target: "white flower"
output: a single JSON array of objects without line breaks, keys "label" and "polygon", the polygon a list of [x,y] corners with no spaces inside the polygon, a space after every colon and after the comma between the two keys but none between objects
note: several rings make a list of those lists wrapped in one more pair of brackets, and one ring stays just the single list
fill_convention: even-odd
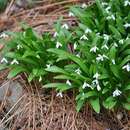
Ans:
[{"label": "white flower", "polygon": [[79,68],[75,70],[76,73],[80,75],[81,74],[81,70]]},{"label": "white flower", "polygon": [[40,75],[39,82],[43,81],[42,80],[42,77]]},{"label": "white flower", "polygon": [[113,46],[118,47],[118,44],[116,43],[113,44],[115,45]]},{"label": "white flower", "polygon": [[102,6],[107,6],[108,4],[109,3],[103,2],[102,1]]},{"label": "white flower", "polygon": [[80,53],[79,53],[77,54],[75,55],[80,58]]},{"label": "white flower", "polygon": [[109,20],[115,20],[115,16],[113,15],[109,16],[107,16],[106,19]]},{"label": "white flower", "polygon": [[124,43],[123,39],[118,41],[120,42],[118,43],[123,44]]},{"label": "white flower", "polygon": [[8,63],[8,60],[6,58],[2,58],[1,63]]},{"label": "white flower", "polygon": [[59,42],[56,43],[56,48],[62,47],[62,44]]},{"label": "white flower", "polygon": [[86,34],[89,33],[93,32],[90,30],[92,29],[87,28],[85,31]]},{"label": "white flower", "polygon": [[96,33],[97,36],[101,36],[100,35],[99,31],[98,33]]},{"label": "white flower", "polygon": [[130,23],[126,23],[124,26],[126,29],[130,27]]},{"label": "white flower", "polygon": [[122,92],[120,90],[116,89],[113,93],[113,97],[115,97],[120,96]]},{"label": "white flower", "polygon": [[104,61],[104,58],[109,59],[106,55],[102,54],[104,55],[98,54],[98,57],[96,57],[97,62],[98,61]]},{"label": "white flower", "polygon": [[12,65],[15,64],[19,64],[19,63],[15,58],[11,63]]},{"label": "white flower", "polygon": [[22,45],[18,44],[17,47],[18,51],[21,47],[22,49]]},{"label": "white flower", "polygon": [[122,67],[122,69],[126,69],[129,73],[130,71],[130,64],[128,62],[128,64]]},{"label": "white flower", "polygon": [[124,5],[124,6],[128,6],[129,5],[130,7],[130,2],[127,0],[125,0]]},{"label": "white flower", "polygon": [[112,59],[112,64],[116,64],[114,59]]},{"label": "white flower", "polygon": [[47,64],[46,67],[49,68],[51,67],[51,64]]},{"label": "white flower", "polygon": [[71,12],[69,12],[68,16],[71,17],[73,17],[75,15]]},{"label": "white flower", "polygon": [[62,25],[62,28],[69,29],[68,23],[67,25],[66,23]]},{"label": "white flower", "polygon": [[101,87],[100,87],[98,79],[96,77],[96,79],[92,81],[92,84],[96,86],[97,90],[100,91],[101,89]]},{"label": "white flower", "polygon": [[103,34],[104,41],[105,40],[109,41],[107,40],[109,40],[109,35],[105,34]]},{"label": "white flower", "polygon": [[53,36],[53,37],[57,37],[59,35],[56,31]]},{"label": "white flower", "polygon": [[95,54],[97,50],[98,50],[100,49],[96,46],[95,46],[91,48],[90,51],[91,52],[95,52]]},{"label": "white flower", "polygon": [[82,35],[84,36],[81,36],[80,40],[88,40],[87,36],[86,35]]},{"label": "white flower", "polygon": [[67,85],[71,86],[71,82],[68,80],[67,79],[66,84],[69,84]]},{"label": "white flower", "polygon": [[107,45],[105,44],[100,48],[103,49],[107,49],[108,50],[109,49]]},{"label": "white flower", "polygon": [[83,3],[81,7],[84,8],[88,7],[87,6],[86,3]]},{"label": "white flower", "polygon": [[58,92],[56,96],[59,97],[59,95],[62,99],[63,95],[62,92],[59,92],[59,94]]},{"label": "white flower", "polygon": [[7,34],[3,33],[0,35],[0,38],[8,38],[9,36]]},{"label": "white flower", "polygon": [[97,71],[96,74],[94,74],[93,78],[98,79],[100,75]]},{"label": "white flower", "polygon": [[74,44],[74,50],[78,49],[77,48],[77,44],[75,42]]},{"label": "white flower", "polygon": [[110,6],[109,6],[105,9],[108,14],[111,8]]},{"label": "white flower", "polygon": [[87,83],[85,81],[82,87],[84,89],[88,87],[92,88],[90,87],[92,86]]}]

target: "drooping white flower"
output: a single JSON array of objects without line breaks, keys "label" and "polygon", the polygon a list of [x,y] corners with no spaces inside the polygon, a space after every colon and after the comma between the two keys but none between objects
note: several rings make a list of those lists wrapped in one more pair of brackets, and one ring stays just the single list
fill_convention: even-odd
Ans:
[{"label": "drooping white flower", "polygon": [[124,26],[126,29],[130,27],[130,23],[126,23]]},{"label": "drooping white flower", "polygon": [[1,63],[8,63],[8,60],[6,58],[2,58]]},{"label": "drooping white flower", "polygon": [[0,33],[0,38],[8,38],[9,36],[7,34],[3,33],[1,35]]},{"label": "drooping white flower", "polygon": [[100,85],[98,83],[97,86],[96,86],[98,91],[102,90],[101,89]]},{"label": "drooping white flower", "polygon": [[118,44],[116,43],[113,44],[115,45],[113,46],[118,47]]},{"label": "drooping white flower", "polygon": [[92,81],[92,84],[96,86],[97,90],[100,91],[101,89],[100,85],[99,84],[98,78],[96,78],[96,79]]},{"label": "drooping white flower", "polygon": [[80,6],[83,8],[86,8],[87,7],[86,3],[84,3]]},{"label": "drooping white flower", "polygon": [[109,49],[107,45],[105,43],[101,48],[102,49],[104,49],[108,50]]},{"label": "drooping white flower", "polygon": [[69,12],[68,16],[70,17],[74,17],[74,13],[70,12]]},{"label": "drooping white flower", "polygon": [[112,64],[116,64],[115,61],[115,59],[112,59]]},{"label": "drooping white flower", "polygon": [[81,70],[79,68],[75,70],[76,73],[80,75],[81,74]]},{"label": "drooping white flower", "polygon": [[59,35],[56,31],[53,36],[53,37],[57,37]]},{"label": "drooping white flower", "polygon": [[109,59],[106,55],[102,54],[104,55],[98,54],[98,58],[97,56],[96,59],[99,63],[99,61],[104,61],[104,58]]},{"label": "drooping white flower", "polygon": [[113,15],[109,16],[107,16],[106,19],[109,20],[115,20],[115,16]]},{"label": "drooping white flower", "polygon": [[111,8],[110,6],[109,6],[105,9],[107,13],[109,13]]},{"label": "drooping white flower", "polygon": [[56,48],[62,47],[62,44],[59,42],[56,43]]},{"label": "drooping white flower", "polygon": [[100,75],[98,72],[96,72],[93,77],[93,78],[98,79]]},{"label": "drooping white flower", "polygon": [[107,40],[109,40],[109,35],[105,34],[103,34],[104,41],[105,40],[109,41]]},{"label": "drooping white flower", "polygon": [[97,53],[95,52],[99,50],[100,49],[96,46],[95,46],[91,48],[90,51],[91,52]]},{"label": "drooping white flower", "polygon": [[120,45],[121,44],[125,43],[124,42],[123,39],[119,40]]},{"label": "drooping white flower", "polygon": [[87,28],[85,31],[86,35],[87,34],[92,32],[91,29]]},{"label": "drooping white flower", "polygon": [[120,90],[116,89],[113,93],[113,97],[116,97],[121,95],[122,93]]},{"label": "drooping white flower", "polygon": [[103,2],[102,1],[102,6],[107,6],[108,4],[109,3]]},{"label": "drooping white flower", "polygon": [[130,6],[130,4],[129,0],[125,0],[124,2],[124,6]]},{"label": "drooping white flower", "polygon": [[80,53],[79,53],[77,54],[75,55],[80,58]]},{"label": "drooping white flower", "polygon": [[47,64],[46,67],[49,68],[51,67],[51,64]]},{"label": "drooping white flower", "polygon": [[67,25],[66,23],[62,25],[62,28],[69,29],[68,23]]},{"label": "drooping white flower", "polygon": [[66,84],[69,84],[67,85],[71,86],[71,82],[68,80],[67,79]]},{"label": "drooping white flower", "polygon": [[100,35],[99,31],[98,33],[96,33],[97,36],[101,36]]},{"label": "drooping white flower", "polygon": [[91,85],[85,82],[84,83],[82,87],[84,89],[88,87],[92,88],[91,87]]},{"label": "drooping white flower", "polygon": [[87,36],[86,35],[82,35],[84,36],[81,36],[80,40],[88,40]]},{"label": "drooping white flower", "polygon": [[21,46],[23,45],[18,44],[17,47],[18,50],[24,47]]},{"label": "drooping white flower", "polygon": [[59,97],[63,98],[63,96],[62,92],[59,92],[59,94],[58,92],[56,96]]},{"label": "drooping white flower", "polygon": [[19,63],[15,58],[11,63],[12,65],[15,64],[19,64]]},{"label": "drooping white flower", "polygon": [[74,50],[78,49],[77,48],[77,44],[75,42],[74,44]]},{"label": "drooping white flower", "polygon": [[122,67],[122,69],[126,69],[129,73],[130,71],[130,64],[129,63],[127,64],[126,65]]},{"label": "drooping white flower", "polygon": [[42,77],[40,75],[39,82],[43,81],[42,80]]}]

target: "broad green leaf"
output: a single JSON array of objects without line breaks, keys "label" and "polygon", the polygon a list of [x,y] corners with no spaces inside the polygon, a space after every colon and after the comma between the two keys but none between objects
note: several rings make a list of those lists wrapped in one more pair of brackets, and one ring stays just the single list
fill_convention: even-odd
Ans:
[{"label": "broad green leaf", "polygon": [[99,98],[95,98],[97,99],[92,99],[91,98],[90,103],[92,107],[95,111],[95,112],[100,113],[100,107]]},{"label": "broad green leaf", "polygon": [[77,112],[79,112],[83,106],[85,102],[85,100],[78,100],[77,103],[76,108]]},{"label": "broad green leaf", "polygon": [[130,103],[123,103],[123,107],[128,110],[130,110]]}]

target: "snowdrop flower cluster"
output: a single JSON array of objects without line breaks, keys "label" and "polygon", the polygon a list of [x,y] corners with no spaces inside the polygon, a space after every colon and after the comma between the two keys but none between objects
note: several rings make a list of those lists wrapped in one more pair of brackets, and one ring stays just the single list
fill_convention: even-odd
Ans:
[{"label": "snowdrop flower cluster", "polygon": [[88,40],[87,36],[86,35],[82,35],[84,36],[81,36],[80,40]]},{"label": "snowdrop flower cluster", "polygon": [[18,50],[24,47],[21,46],[23,45],[18,44],[17,47]]},{"label": "snowdrop flower cluster", "polygon": [[113,93],[113,97],[116,97],[121,95],[122,93],[120,90],[116,89]]},{"label": "snowdrop flower cluster", "polygon": [[69,12],[68,16],[70,17],[74,17],[74,14],[71,12]]},{"label": "snowdrop flower cluster", "polygon": [[62,47],[62,44],[59,42],[56,43],[56,48]]},{"label": "snowdrop flower cluster", "polygon": [[87,7],[86,3],[84,3],[80,6],[83,8],[86,8]]},{"label": "snowdrop flower cluster", "polygon": [[0,38],[8,38],[9,37],[6,33],[2,33],[0,36]]},{"label": "snowdrop flower cluster", "polygon": [[63,96],[62,92],[59,92],[59,94],[58,92],[56,96],[59,97],[63,98]]},{"label": "snowdrop flower cluster", "polygon": [[104,61],[104,58],[107,59],[109,58],[107,56],[103,54],[104,55],[98,54],[98,58],[97,56],[96,59],[99,63],[99,61]]},{"label": "snowdrop flower cluster", "polygon": [[2,58],[1,63],[6,63],[7,65],[8,61],[6,58],[5,58]]},{"label": "snowdrop flower cluster", "polygon": [[85,82],[84,83],[82,87],[84,89],[88,87],[91,88],[91,85]]},{"label": "snowdrop flower cluster", "polygon": [[115,16],[113,15],[109,16],[107,16],[106,19],[109,20],[115,20]]},{"label": "snowdrop flower cluster", "polygon": [[111,8],[110,6],[109,6],[105,9],[107,13],[109,13]]},{"label": "snowdrop flower cluster", "polygon": [[11,65],[15,64],[19,64],[19,63],[15,58],[11,63]]},{"label": "snowdrop flower cluster", "polygon": [[108,50],[109,48],[105,43],[101,48],[101,49],[105,49]]},{"label": "snowdrop flower cluster", "polygon": [[120,45],[121,44],[125,43],[124,42],[123,39],[119,40]]},{"label": "snowdrop flower cluster", "polygon": [[62,25],[62,28],[69,29],[68,23],[67,25],[66,23]]},{"label": "snowdrop flower cluster", "polygon": [[75,70],[76,73],[80,75],[81,74],[81,70],[79,68]]},{"label": "snowdrop flower cluster", "polygon": [[92,32],[91,29],[87,28],[85,31],[86,35],[87,34]]},{"label": "snowdrop flower cluster", "polygon": [[130,27],[130,23],[126,23],[124,26],[126,29]]},{"label": "snowdrop flower cluster", "polygon": [[104,41],[105,40],[109,41],[107,40],[109,40],[109,35],[105,34],[103,34]]},{"label": "snowdrop flower cluster", "polygon": [[70,81],[68,80],[67,79],[66,84],[68,84],[70,87],[72,85]]},{"label": "snowdrop flower cluster", "polygon": [[93,76],[94,80],[92,82],[93,85],[96,85],[97,90],[100,91],[101,89],[100,85],[99,84],[99,79],[98,81],[100,74],[97,73]]},{"label": "snowdrop flower cluster", "polygon": [[100,49],[96,46],[95,46],[91,48],[90,51],[91,52],[97,53],[95,52],[99,50]]},{"label": "snowdrop flower cluster", "polygon": [[130,71],[130,64],[129,63],[127,64],[126,65],[122,67],[122,69],[126,69],[129,73]]},{"label": "snowdrop flower cluster", "polygon": [[124,6],[130,6],[130,1],[129,0],[125,0],[124,2]]}]

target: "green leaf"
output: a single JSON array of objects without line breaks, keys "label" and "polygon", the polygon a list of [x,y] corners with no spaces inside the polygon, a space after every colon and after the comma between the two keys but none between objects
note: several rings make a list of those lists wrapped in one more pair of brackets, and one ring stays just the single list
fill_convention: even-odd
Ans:
[{"label": "green leaf", "polygon": [[77,103],[76,108],[77,112],[79,112],[83,106],[83,105],[85,101],[86,100],[78,100]]},{"label": "green leaf", "polygon": [[8,77],[9,79],[14,77],[18,75],[18,74],[22,72],[26,72],[27,70],[24,68],[20,66],[17,66],[13,68],[9,73]]},{"label": "green leaf", "polygon": [[119,67],[116,65],[110,65],[110,68],[112,72],[114,75],[115,76],[120,79],[121,78],[120,75]]},{"label": "green leaf", "polygon": [[111,109],[115,106],[117,102],[114,98],[114,97],[111,96],[109,97],[104,101],[103,102],[103,106],[107,109]]},{"label": "green leaf", "polygon": [[128,110],[130,110],[130,103],[123,103],[123,107]]},{"label": "green leaf", "polygon": [[92,99],[91,98],[90,103],[95,111],[95,112],[100,113],[100,107],[99,98],[95,98],[97,99]]},{"label": "green leaf", "polygon": [[85,95],[82,95],[81,99],[83,100],[84,99],[96,96],[98,94],[94,91],[90,91],[86,93],[83,94]]}]

